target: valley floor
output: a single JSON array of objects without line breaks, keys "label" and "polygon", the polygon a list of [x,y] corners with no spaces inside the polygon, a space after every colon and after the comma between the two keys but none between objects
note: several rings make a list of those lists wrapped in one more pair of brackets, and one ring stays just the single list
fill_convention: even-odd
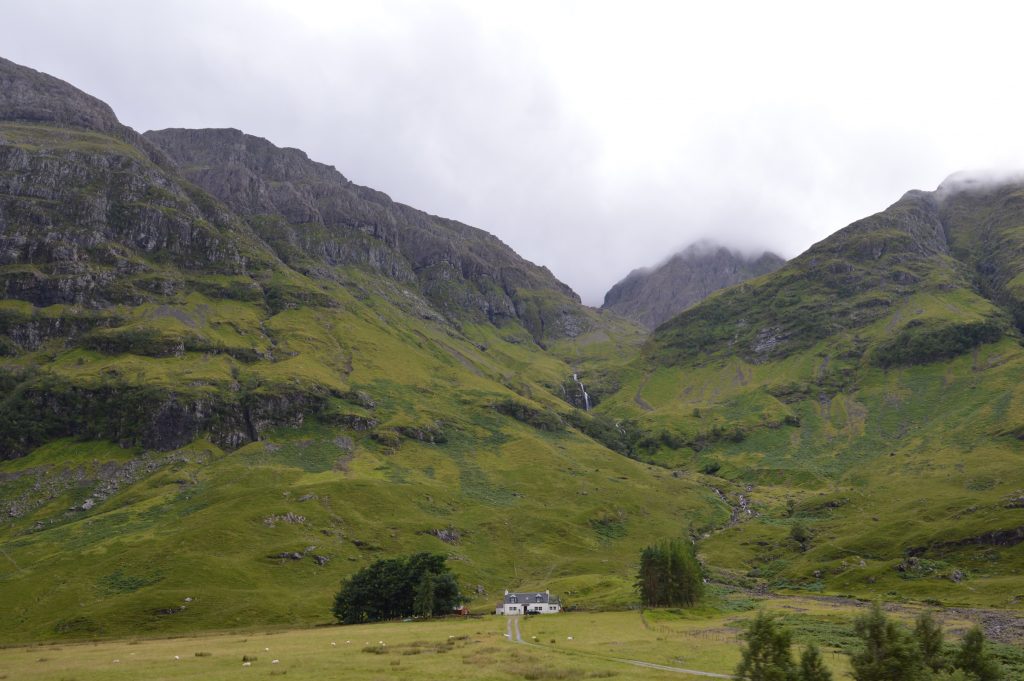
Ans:
[{"label": "valley floor", "polygon": [[[608,678],[655,679],[702,678],[680,671],[686,669],[728,676],[738,662],[742,624],[755,613],[751,609],[735,612],[697,612],[672,610],[564,613],[514,621],[498,616],[275,631],[250,631],[164,639],[44,644],[0,649],[0,678],[24,681],[117,681],[144,678],[151,681],[211,680],[220,681],[286,676],[291,679],[378,679],[382,678],[515,680]],[[777,613],[799,643],[817,642],[838,679],[850,668],[844,650],[853,644],[850,622],[864,604],[837,599],[782,597],[762,601],[758,605]],[[940,613],[949,641],[970,626],[978,613],[951,610]],[[992,644],[1012,673],[1024,669],[1024,655],[1016,645]],[[909,622],[917,612],[912,606],[889,607],[894,616]],[[1006,613],[1004,622],[1021,622],[1015,613]]]}]

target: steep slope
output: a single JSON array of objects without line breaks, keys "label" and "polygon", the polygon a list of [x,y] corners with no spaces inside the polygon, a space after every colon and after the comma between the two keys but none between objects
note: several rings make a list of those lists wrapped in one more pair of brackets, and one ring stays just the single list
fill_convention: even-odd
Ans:
[{"label": "steep slope", "polygon": [[[954,177],[935,192],[912,191],[885,211],[855,223],[822,241],[775,273],[717,293],[657,328],[641,359],[620,374],[621,390],[605,399],[597,411],[634,429],[633,456],[685,472],[700,473],[734,506],[731,528],[706,536],[700,549],[722,579],[753,585],[1012,607],[1020,603],[1019,573],[1024,565],[1024,518],[1021,514],[1024,393],[1024,355],[1015,323],[1024,255],[1019,225],[1024,224],[1024,184],[1013,182],[971,184]],[[810,540],[796,541],[794,527],[807,527]]]},{"label": "steep slope", "polygon": [[[142,138],[116,122],[108,107],[54,78],[2,61],[0,152],[0,564],[1,638],[8,641],[324,621],[339,580],[379,557],[429,549],[450,555],[463,588],[481,609],[504,587],[543,585],[592,604],[629,602],[636,553],[647,541],[724,520],[724,508],[705,487],[615,454],[587,435],[593,419],[572,409],[560,395],[578,339],[589,347],[637,347],[635,326],[581,307],[565,286],[485,233],[397,205],[292,151],[231,131],[173,132]],[[200,145],[225,153],[201,158]]]},{"label": "steep slope", "polygon": [[634,270],[606,293],[602,308],[612,310],[651,329],[702,300],[714,292],[775,271],[784,264],[785,260],[768,251],[756,257],[747,257],[740,253],[708,242],[701,242],[691,245],[655,268]]},{"label": "steep slope", "polygon": [[390,200],[385,194],[350,182],[332,167],[310,161],[301,150],[278,148],[266,141],[234,130],[167,130],[146,133],[145,137],[169,154],[186,177],[239,213],[292,268],[321,277],[325,266],[363,265],[406,285],[417,285],[431,303],[450,318],[499,323],[512,318],[523,323],[538,341],[575,335],[586,329],[587,318],[579,309],[579,297],[544,268],[525,261],[491,234],[455,221],[438,218]]}]

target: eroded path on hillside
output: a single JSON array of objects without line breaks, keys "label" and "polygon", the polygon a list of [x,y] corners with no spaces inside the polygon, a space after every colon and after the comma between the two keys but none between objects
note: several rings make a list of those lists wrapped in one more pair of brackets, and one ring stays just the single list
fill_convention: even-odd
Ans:
[{"label": "eroded path on hillside", "polygon": [[676,667],[638,660],[620,658],[582,651],[560,649],[524,640],[521,633],[519,616],[511,616],[507,618],[506,637],[510,642],[535,647],[569,656],[585,656],[628,665],[706,678],[733,679],[732,675]]}]

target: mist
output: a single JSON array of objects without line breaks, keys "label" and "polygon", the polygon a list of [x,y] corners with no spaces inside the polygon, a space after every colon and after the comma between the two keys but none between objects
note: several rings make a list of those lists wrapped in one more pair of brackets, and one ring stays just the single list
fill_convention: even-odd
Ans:
[{"label": "mist", "polygon": [[679,3],[291,2],[38,2],[7,5],[0,35],[1,56],[55,75],[110,103],[122,121],[140,131],[170,127],[233,127],[306,152],[358,183],[389,193],[395,200],[490,231],[531,261],[547,266],[590,304],[599,305],[606,290],[633,269],[655,265],[694,241],[708,239],[750,255],[769,249],[789,259],[837,229],[889,205],[910,188],[932,189],[957,169],[1024,167],[1024,95],[1016,83],[1018,8],[1002,7],[997,21],[982,8],[924,3],[858,5],[855,13],[814,3],[748,4],[698,8]]}]

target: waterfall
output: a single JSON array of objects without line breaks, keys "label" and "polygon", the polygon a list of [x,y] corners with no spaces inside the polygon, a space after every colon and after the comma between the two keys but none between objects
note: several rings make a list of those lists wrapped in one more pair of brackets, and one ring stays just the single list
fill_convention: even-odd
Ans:
[{"label": "waterfall", "polygon": [[589,395],[585,389],[584,385],[580,381],[577,373],[573,373],[572,377],[574,382],[578,385],[583,397],[584,401],[585,411],[589,412],[590,408],[590,404]]}]

